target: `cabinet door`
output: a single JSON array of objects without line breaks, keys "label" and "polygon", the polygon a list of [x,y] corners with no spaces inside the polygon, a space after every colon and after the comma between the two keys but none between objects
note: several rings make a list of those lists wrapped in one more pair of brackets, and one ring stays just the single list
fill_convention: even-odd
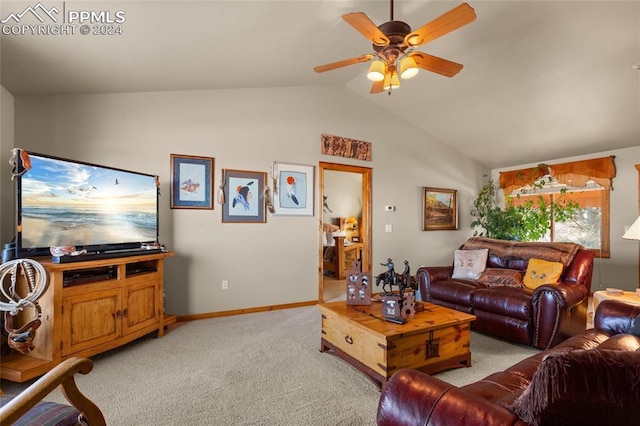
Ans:
[{"label": "cabinet door", "polygon": [[71,296],[63,298],[63,322],[62,345],[62,356],[64,356],[99,345],[113,341],[121,336],[122,317],[121,288],[111,289]]},{"label": "cabinet door", "polygon": [[123,335],[137,331],[146,327],[156,325],[158,321],[157,290],[158,292],[157,279],[136,284],[125,286],[124,291],[124,297],[125,303],[123,311]]}]

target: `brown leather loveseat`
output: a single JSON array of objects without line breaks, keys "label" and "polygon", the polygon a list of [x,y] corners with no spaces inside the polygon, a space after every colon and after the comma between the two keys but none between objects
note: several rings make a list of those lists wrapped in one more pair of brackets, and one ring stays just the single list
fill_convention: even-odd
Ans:
[{"label": "brown leather loveseat", "polygon": [[395,373],[386,384],[379,401],[377,420],[378,426],[446,426],[450,425],[463,426],[588,425],[611,426],[640,424],[640,336],[640,307],[613,300],[606,300],[599,304],[594,319],[594,327],[568,339],[553,348],[525,359],[501,372],[494,373],[484,379],[461,387],[457,387],[416,370],[404,369]]},{"label": "brown leather loveseat", "polygon": [[[550,348],[569,337],[586,329],[586,315],[592,275],[594,253],[575,244],[565,243],[517,242],[475,237],[469,239],[457,252],[489,250],[481,279],[453,278],[454,265],[434,267],[420,267],[416,272],[421,300],[433,303],[475,315],[476,319],[472,324],[473,329],[505,339],[544,349]],[[506,279],[527,273],[527,267],[532,259],[540,260],[562,264],[562,271],[558,282],[541,285],[534,290],[524,287],[520,281],[517,285]],[[486,275],[490,281],[481,281]]]}]

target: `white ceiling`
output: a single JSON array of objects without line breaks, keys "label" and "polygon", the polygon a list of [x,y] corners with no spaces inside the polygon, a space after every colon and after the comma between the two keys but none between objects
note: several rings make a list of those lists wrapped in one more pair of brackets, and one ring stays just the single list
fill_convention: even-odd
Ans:
[{"label": "white ceiling", "polygon": [[[42,1],[45,6],[67,11],[124,11],[123,35],[0,35],[0,84],[15,95],[49,93],[90,93],[338,85],[405,118],[409,122],[491,168],[544,161],[640,145],[640,72],[632,66],[640,64],[640,1],[468,1],[478,15],[476,21],[418,49],[465,65],[465,69],[451,79],[423,71],[391,94],[370,95],[365,63],[320,74],[313,72],[312,67],[372,52],[370,43],[341,18],[345,12],[363,11],[378,25],[390,19],[388,0],[130,1]],[[395,0],[395,19],[407,22],[414,30],[457,5],[459,1]],[[0,20],[34,5],[39,1],[1,1]],[[38,24],[32,16],[24,15],[20,23]]]}]

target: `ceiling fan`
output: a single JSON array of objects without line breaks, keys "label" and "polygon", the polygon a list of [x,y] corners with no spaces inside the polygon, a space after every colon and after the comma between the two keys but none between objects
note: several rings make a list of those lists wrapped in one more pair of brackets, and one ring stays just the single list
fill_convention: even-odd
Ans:
[{"label": "ceiling fan", "polygon": [[343,19],[373,43],[374,53],[365,54],[349,59],[314,67],[315,72],[320,73],[358,63],[373,61],[366,76],[373,82],[370,94],[374,94],[386,91],[390,94],[392,89],[399,87],[400,83],[399,77],[405,79],[415,76],[420,68],[449,77],[456,75],[463,67],[463,65],[415,50],[416,47],[438,38],[467,24],[473,22],[476,18],[474,10],[466,3],[461,4],[412,32],[410,25],[402,21],[395,21],[393,14],[393,0],[390,0],[390,21],[377,26],[362,12],[356,12],[343,15]]}]

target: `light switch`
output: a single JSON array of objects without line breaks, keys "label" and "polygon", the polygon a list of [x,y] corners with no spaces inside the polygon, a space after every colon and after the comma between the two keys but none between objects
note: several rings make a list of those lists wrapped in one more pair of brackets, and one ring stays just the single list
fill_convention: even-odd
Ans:
[{"label": "light switch", "polygon": [[393,228],[391,224],[386,224],[385,227],[385,232],[387,232],[388,233],[393,231]]}]

